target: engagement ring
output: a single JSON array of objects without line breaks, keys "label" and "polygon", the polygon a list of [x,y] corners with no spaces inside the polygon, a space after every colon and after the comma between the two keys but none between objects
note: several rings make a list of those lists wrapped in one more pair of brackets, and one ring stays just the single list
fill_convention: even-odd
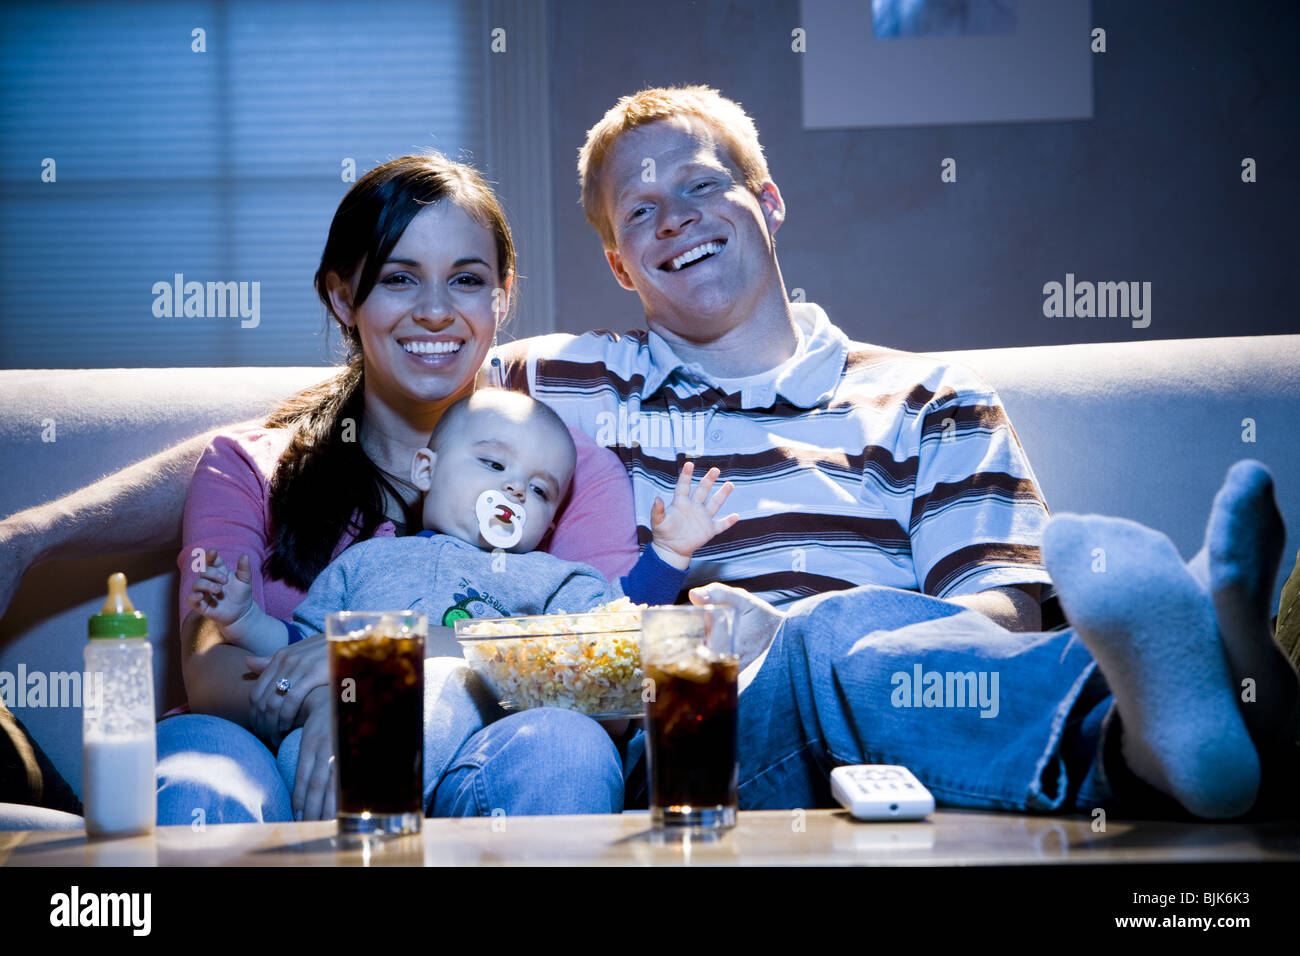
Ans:
[{"label": "engagement ring", "polygon": [[276,683],[275,688],[278,693],[283,694],[287,693],[291,687],[291,681],[286,678],[282,678]]}]

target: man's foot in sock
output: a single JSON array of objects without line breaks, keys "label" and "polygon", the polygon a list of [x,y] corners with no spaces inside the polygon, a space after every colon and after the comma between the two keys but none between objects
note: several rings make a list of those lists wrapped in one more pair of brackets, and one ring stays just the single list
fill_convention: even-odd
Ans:
[{"label": "man's foot in sock", "polygon": [[1167,537],[1129,520],[1092,516],[1060,515],[1048,522],[1043,539],[1044,560],[1058,590],[1064,612],[1096,660],[1113,693],[1123,725],[1122,754],[1130,769],[1140,778],[1180,802],[1191,814],[1221,820],[1247,813],[1255,802],[1260,780],[1259,758],[1237,708],[1235,690],[1215,624],[1214,609],[1209,595],[1198,586]]},{"label": "man's foot in sock", "polygon": [[1260,462],[1245,460],[1233,465],[1213,502],[1203,547],[1188,565],[1193,576],[1213,599],[1218,628],[1243,715],[1252,734],[1295,740],[1300,699],[1300,679],[1274,638],[1270,626],[1272,596],[1285,542],[1285,528],[1275,501],[1272,478]]}]

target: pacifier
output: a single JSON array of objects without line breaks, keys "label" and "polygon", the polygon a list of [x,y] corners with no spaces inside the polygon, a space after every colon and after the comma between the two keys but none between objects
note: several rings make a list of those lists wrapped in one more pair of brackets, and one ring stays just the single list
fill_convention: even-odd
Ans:
[{"label": "pacifier", "polygon": [[526,512],[522,505],[512,500],[498,490],[490,489],[481,494],[477,500],[475,509],[481,535],[488,544],[498,548],[507,549],[517,544],[522,538],[526,522]]}]

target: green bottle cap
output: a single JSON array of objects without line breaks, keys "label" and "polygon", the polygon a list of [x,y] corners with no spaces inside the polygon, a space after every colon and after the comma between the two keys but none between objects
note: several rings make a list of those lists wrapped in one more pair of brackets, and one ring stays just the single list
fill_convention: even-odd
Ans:
[{"label": "green bottle cap", "polygon": [[126,576],[118,571],[108,578],[108,594],[101,612],[89,617],[89,638],[147,638],[147,616],[135,610],[126,592]]}]

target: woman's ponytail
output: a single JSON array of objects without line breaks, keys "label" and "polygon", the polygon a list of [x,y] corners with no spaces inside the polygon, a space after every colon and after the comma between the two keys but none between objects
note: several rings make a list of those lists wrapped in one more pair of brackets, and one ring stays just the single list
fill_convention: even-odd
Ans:
[{"label": "woman's ponytail", "polygon": [[270,491],[270,514],[274,545],[266,569],[267,575],[305,591],[330,561],[343,535],[365,540],[387,519],[387,498],[391,495],[402,500],[364,451],[359,439],[364,411],[364,375],[362,358],[357,354],[336,378],[300,392],[281,405],[266,422],[267,427],[288,427],[294,431],[273,475]]}]

